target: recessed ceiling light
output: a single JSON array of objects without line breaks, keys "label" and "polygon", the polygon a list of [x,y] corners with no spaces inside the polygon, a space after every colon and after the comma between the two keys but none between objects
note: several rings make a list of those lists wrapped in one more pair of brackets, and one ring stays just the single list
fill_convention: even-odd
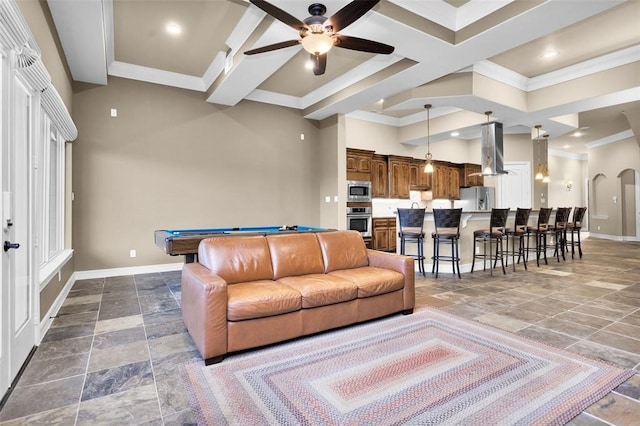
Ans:
[{"label": "recessed ceiling light", "polygon": [[550,59],[557,56],[558,54],[558,52],[553,50],[549,50],[551,51],[548,51],[543,54],[543,58],[548,59]]},{"label": "recessed ceiling light", "polygon": [[572,147],[572,145],[566,144],[567,145],[563,145],[564,150],[565,149],[568,149]]},{"label": "recessed ceiling light", "polygon": [[459,136],[459,132],[455,131],[450,134],[452,137],[456,137]]},{"label": "recessed ceiling light", "polygon": [[182,27],[178,24],[174,22],[170,22],[166,24],[165,29],[169,34],[174,35],[180,35],[182,32]]},{"label": "recessed ceiling light", "polygon": [[573,136],[575,137],[579,137],[582,136],[582,133],[578,131],[574,132]]}]

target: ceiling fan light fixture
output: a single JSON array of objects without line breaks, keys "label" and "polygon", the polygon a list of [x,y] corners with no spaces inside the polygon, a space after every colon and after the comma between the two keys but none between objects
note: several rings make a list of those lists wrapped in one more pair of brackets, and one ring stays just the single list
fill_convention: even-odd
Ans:
[{"label": "ceiling fan light fixture", "polygon": [[333,38],[325,33],[311,33],[303,38],[301,42],[304,49],[308,52],[315,55],[321,55],[326,53],[330,50],[333,45]]}]

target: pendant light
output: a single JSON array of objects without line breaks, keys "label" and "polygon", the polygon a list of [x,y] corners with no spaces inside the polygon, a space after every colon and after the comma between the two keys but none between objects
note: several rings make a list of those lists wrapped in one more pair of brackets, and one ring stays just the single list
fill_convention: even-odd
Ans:
[{"label": "pendant light", "polygon": [[541,161],[541,156],[540,135],[540,131],[541,125],[537,125],[533,126],[537,129],[537,139],[536,137],[537,145],[538,163],[537,163],[535,171],[536,171],[535,178],[535,180],[542,180],[544,177],[543,171],[543,167]]},{"label": "pendant light", "polygon": [[544,183],[549,183],[550,181],[548,166],[548,140],[549,136],[550,135],[546,134],[543,136],[544,140],[544,166],[542,172],[543,176],[542,181]]},{"label": "pendant light", "polygon": [[[487,155],[483,160],[483,165],[482,163],[483,169],[481,170],[483,170],[482,174],[485,175],[492,175],[493,173],[492,164],[490,155]],[[486,111],[485,114],[487,117],[486,135],[486,139],[488,142],[490,137],[489,133],[489,129],[490,117],[492,113],[492,111]]]},{"label": "pendant light", "polygon": [[427,111],[427,148],[426,159],[427,161],[424,168],[424,173],[433,173],[434,169],[432,161],[432,155],[430,152],[430,116],[429,112],[432,105],[427,103],[424,107]]}]

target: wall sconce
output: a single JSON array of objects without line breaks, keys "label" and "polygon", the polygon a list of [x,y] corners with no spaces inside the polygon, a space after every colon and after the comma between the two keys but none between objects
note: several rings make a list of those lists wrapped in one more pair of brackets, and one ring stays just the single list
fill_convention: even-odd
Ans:
[{"label": "wall sconce", "polygon": [[572,181],[566,181],[565,183],[566,189],[569,193],[572,189],[573,185]]}]

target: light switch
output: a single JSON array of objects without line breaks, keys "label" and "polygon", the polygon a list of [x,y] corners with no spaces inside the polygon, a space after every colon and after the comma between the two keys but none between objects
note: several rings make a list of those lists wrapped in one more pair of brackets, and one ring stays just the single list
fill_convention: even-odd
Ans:
[{"label": "light switch", "polygon": [[337,203],[339,198],[338,197],[336,194],[334,197],[334,202],[336,202]]},{"label": "light switch", "polygon": [[117,117],[117,109],[115,108],[111,108],[110,113],[111,117]]},{"label": "light switch", "polygon": [[331,201],[331,197],[329,196],[325,196],[325,201],[326,203],[330,203]]}]

